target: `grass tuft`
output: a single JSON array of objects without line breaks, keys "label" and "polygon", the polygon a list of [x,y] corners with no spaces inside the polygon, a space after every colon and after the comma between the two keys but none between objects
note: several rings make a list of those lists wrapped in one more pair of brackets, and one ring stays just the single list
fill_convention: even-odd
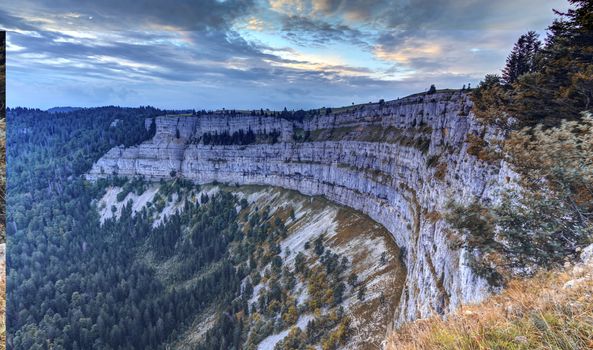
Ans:
[{"label": "grass tuft", "polygon": [[529,279],[511,281],[504,292],[487,300],[481,304],[463,307],[446,319],[434,317],[410,323],[388,335],[386,350],[457,349],[559,349],[563,350],[584,349],[593,349],[593,263],[587,266],[578,266],[569,271],[557,272],[546,272]]}]

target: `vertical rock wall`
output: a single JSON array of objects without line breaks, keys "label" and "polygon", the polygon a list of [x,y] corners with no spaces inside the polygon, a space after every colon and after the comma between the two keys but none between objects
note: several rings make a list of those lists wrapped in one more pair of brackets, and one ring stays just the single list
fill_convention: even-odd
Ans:
[{"label": "vertical rock wall", "polygon": [[[361,211],[386,227],[404,253],[402,257],[407,269],[407,277],[397,317],[399,323],[436,313],[443,314],[465,303],[479,301],[488,294],[489,287],[486,281],[474,274],[466,264],[466,251],[449,249],[446,223],[442,218],[448,200],[466,204],[476,198],[486,202],[495,201],[506,174],[498,167],[485,164],[467,153],[466,137],[471,133],[483,133],[483,128],[472,118],[470,97],[457,91],[432,94],[421,94],[379,104],[356,106],[296,122],[278,118],[253,116],[210,115],[185,117],[167,116],[156,118],[157,133],[152,140],[129,148],[117,147],[111,150],[97,162],[86,177],[92,179],[113,174],[129,176],[142,175],[153,179],[170,178],[173,174],[199,183],[220,182],[268,185],[297,190],[306,195],[322,195],[333,201]],[[279,143],[217,146],[201,144],[200,138],[205,132],[218,133],[225,131],[251,130],[256,133],[281,132]],[[305,142],[292,141],[297,129],[309,133]]]}]

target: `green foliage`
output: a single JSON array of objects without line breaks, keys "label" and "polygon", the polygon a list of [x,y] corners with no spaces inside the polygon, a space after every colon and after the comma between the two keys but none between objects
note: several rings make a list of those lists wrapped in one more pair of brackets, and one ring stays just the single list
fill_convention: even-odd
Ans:
[{"label": "green foliage", "polygon": [[203,144],[208,145],[230,145],[234,144],[243,145],[252,144],[256,142],[256,136],[254,132],[250,128],[246,134],[242,129],[232,134],[226,131],[220,134],[216,133],[212,134],[210,133],[206,133],[202,136],[202,140]]},{"label": "green foliage", "polygon": [[475,201],[467,206],[458,205],[452,202],[448,204],[448,212],[445,217],[446,221],[462,236],[456,236],[450,237],[449,246],[454,249],[465,248],[468,252],[467,258],[469,266],[479,275],[487,279],[491,285],[499,286],[504,283],[503,275],[492,264],[487,253],[502,254],[503,247],[495,238],[496,217],[490,208],[484,207],[479,202]]},{"label": "green foliage", "polygon": [[475,202],[467,206],[450,204],[446,220],[456,232],[462,236],[450,236],[450,247],[456,249],[463,247],[467,249],[469,265],[479,275],[487,279],[493,286],[505,284],[505,279],[515,274],[531,274],[541,267],[550,268],[561,265],[566,257],[574,256],[576,249],[589,243],[592,237],[590,223],[581,227],[574,219],[558,197],[524,192],[519,195],[515,192],[508,192],[500,204],[494,207],[487,207]]},{"label": "green foliage", "polygon": [[204,145],[247,145],[257,143],[269,143],[273,144],[277,143],[281,133],[279,130],[273,130],[267,133],[254,133],[250,128],[247,132],[240,130],[232,133],[232,134],[227,131],[220,133],[206,133],[200,138]]},{"label": "green foliage", "polygon": [[6,138],[5,134],[6,128],[6,122],[4,117],[0,117],[0,243],[5,243],[6,241],[5,211],[6,193]]},{"label": "green foliage", "polygon": [[288,335],[283,340],[279,342],[275,345],[274,350],[306,350],[310,347],[307,346],[308,343],[307,334],[298,327],[292,327]]},{"label": "green foliage", "polygon": [[501,227],[500,238],[504,243],[504,251],[509,267],[521,267],[544,266],[548,268],[561,265],[567,257],[575,258],[575,250],[589,242],[591,234],[590,229],[579,225],[572,219],[560,200],[553,196],[545,196],[530,194],[526,194],[522,197],[511,194],[507,196],[501,205],[496,208],[497,222]]},{"label": "green foliage", "polygon": [[156,122],[155,118],[152,118],[151,121],[148,133],[149,137],[150,138],[154,137],[154,136],[156,133]]},{"label": "green foliage", "polygon": [[536,56],[540,49],[541,43],[538,39],[538,35],[535,31],[530,31],[522,36],[521,35],[507,59],[505,67],[503,70],[503,79],[505,83],[509,85],[514,83],[518,77],[524,74],[534,72],[536,69]]},{"label": "green foliage", "polygon": [[[149,137],[143,126],[146,115],[162,113],[153,109],[124,109],[110,107],[50,115],[38,110],[17,109],[7,111],[11,126],[8,137],[9,181],[9,199],[7,215],[10,229],[7,259],[9,267],[7,288],[8,292],[7,329],[9,345],[15,349],[46,348],[49,343],[53,349],[126,348],[158,348],[198,312],[213,304],[229,305],[230,311],[237,306],[230,302],[239,295],[243,270],[235,268],[226,255],[225,247],[237,237],[231,214],[236,215],[235,202],[228,194],[215,197],[207,207],[192,208],[184,215],[173,215],[157,228],[152,228],[152,221],[146,209],[133,216],[130,205],[124,206],[119,220],[108,220],[101,226],[93,200],[101,196],[110,181],[102,180],[92,185],[79,177],[101,155],[114,145],[138,143]],[[188,216],[198,216],[193,233],[194,240],[187,240],[186,244],[203,244],[211,255],[204,254],[198,261],[186,260],[191,267],[181,265],[171,279],[183,279],[201,266],[211,265],[207,273],[181,287],[168,288],[156,277],[153,268],[140,259],[148,248],[160,256],[171,254],[171,240],[159,245],[157,235],[184,233],[193,221]],[[233,329],[240,327],[240,323],[225,323],[224,318],[213,331],[213,339],[222,344],[236,344]],[[127,182],[114,178],[111,184],[124,186],[126,192],[142,192],[145,186],[140,178]],[[122,129],[108,127],[115,116],[124,122]],[[198,228],[208,231],[208,236],[198,232]],[[152,242],[152,248],[144,246],[144,242]],[[170,191],[178,185],[167,186]],[[201,348],[211,349],[208,343]]]},{"label": "green foliage", "polygon": [[[144,192],[146,188],[145,183],[142,177],[136,177],[124,183],[121,191],[117,194],[116,198],[118,202],[123,201],[129,193],[133,193],[139,195]],[[119,183],[119,179],[117,182]]]},{"label": "green foliage", "polygon": [[365,299],[366,295],[366,286],[362,285],[360,285],[358,289],[357,296],[357,297],[359,301],[363,301]]},{"label": "green foliage", "polygon": [[494,207],[486,208],[477,203],[464,207],[452,207],[447,218],[452,227],[467,238],[453,237],[451,246],[470,248],[469,261],[476,271],[490,278],[509,273],[530,274],[542,266],[553,267],[563,263],[564,259],[573,256],[578,248],[591,241],[593,234],[593,121],[589,114],[581,111],[590,110],[593,100],[593,8],[589,1],[569,0],[575,8],[559,14],[563,17],[551,25],[544,45],[540,50],[536,34],[531,32],[520,38],[508,60],[503,79],[489,74],[472,95],[476,117],[486,124],[499,126],[510,131],[501,148],[502,152],[489,150],[485,142],[478,136],[468,136],[468,152],[483,160],[504,158],[519,175],[516,186],[504,195],[502,203]]},{"label": "green foliage", "polygon": [[304,332],[298,327],[292,327],[286,338],[276,344],[275,350],[304,350],[315,349],[310,344],[322,343],[322,349],[339,349],[345,342],[350,334],[350,319],[344,315],[343,309],[339,308],[328,313],[328,314],[319,316],[309,322]]},{"label": "green foliage", "polygon": [[470,255],[470,264],[483,275],[498,280],[501,272],[534,272],[541,266],[552,267],[562,264],[567,257],[574,257],[577,249],[589,243],[593,238],[593,117],[586,115],[578,122],[563,122],[559,127],[544,129],[540,126],[512,133],[505,144],[505,150],[514,169],[520,176],[516,187],[504,194],[502,202],[495,207],[485,207],[476,202],[466,206],[450,205],[446,219],[453,228],[465,237],[450,240],[453,248],[466,247],[474,254]]},{"label": "green foliage", "polygon": [[303,273],[305,271],[306,265],[306,260],[305,255],[301,252],[300,252],[296,255],[295,260],[295,272],[299,273]]},{"label": "green foliage", "polygon": [[321,256],[323,253],[325,249],[325,248],[323,244],[324,239],[324,235],[319,235],[314,241],[314,251],[316,255]]},{"label": "green foliage", "polygon": [[242,209],[246,209],[248,206],[249,205],[247,199],[243,198],[242,198],[240,202],[241,207]]},{"label": "green foliage", "polygon": [[572,255],[577,248],[587,243],[593,237],[593,117],[585,114],[580,121],[564,122],[558,127],[544,130],[541,126],[512,133],[504,147],[515,171],[521,175],[519,183],[523,191],[508,194],[498,214],[506,236],[517,248],[526,251],[522,256],[528,256],[533,263],[542,264],[560,263],[565,256]]},{"label": "green foliage", "polygon": [[474,111],[477,117],[488,124],[495,123],[508,126],[507,121],[509,115],[517,120],[511,127],[518,129],[522,127],[543,124],[547,127],[559,126],[561,119],[578,120],[582,111],[590,110],[593,102],[593,31],[591,25],[591,2],[579,0],[568,0],[576,7],[563,14],[549,27],[545,45],[539,50],[536,34],[528,34],[521,37],[507,63],[504,73],[506,85],[502,86],[502,81],[495,82],[490,75],[486,79],[472,95],[475,107]]},{"label": "green foliage", "polygon": [[475,201],[467,206],[459,206],[452,203],[447,204],[449,211],[445,217],[449,224],[460,233],[466,236],[462,243],[466,246],[473,247],[481,247],[496,244],[494,239],[495,233],[495,219],[489,209]]},{"label": "green foliage", "polygon": [[[5,113],[6,101],[6,32],[0,33],[0,243],[6,243],[5,209],[6,209],[5,201],[6,187],[6,117]],[[0,283],[0,350],[6,349],[6,324],[5,320],[6,304],[6,286],[5,263],[0,263],[0,267],[5,271],[1,272]]]},{"label": "green foliage", "polygon": [[[323,237],[314,244],[320,264],[311,272],[309,257],[303,252],[295,252],[295,267],[285,264],[279,242],[288,234],[282,215],[271,214],[270,208],[250,208],[246,200],[240,202],[227,191],[212,195],[202,194],[199,204],[194,201],[200,188],[180,178],[160,182],[159,190],[150,205],[133,215],[131,204],[124,205],[119,219],[110,219],[100,224],[95,204],[109,186],[122,187],[117,199],[123,202],[129,193],[142,194],[148,186],[144,179],[111,177],[90,184],[80,177],[105,152],[113,146],[141,142],[151,136],[153,122],[147,132],[143,120],[161,111],[106,108],[80,111],[50,116],[38,110],[9,110],[15,126],[10,131],[8,155],[12,165],[8,219],[10,225],[8,295],[7,330],[9,342],[14,349],[45,348],[49,344],[56,349],[116,348],[137,349],[163,348],[172,344],[189,328],[197,315],[214,309],[216,313],[214,323],[200,344],[193,344],[196,349],[228,349],[251,348],[266,336],[293,324],[303,312],[308,312],[307,306],[298,305],[292,292],[299,279],[315,279],[314,296],[323,312],[304,332],[307,344],[324,342],[330,348],[337,348],[346,340],[348,328],[342,313],[336,307],[351,289],[345,285],[343,273],[350,262],[323,245]],[[183,210],[169,215],[153,228],[154,213],[180,199]],[[247,305],[255,286],[261,282],[265,284],[255,305]],[[128,126],[125,132],[109,126],[115,115]],[[269,265],[263,277],[256,270]],[[236,210],[238,204],[247,211],[239,215]],[[294,209],[287,214],[295,221]],[[74,153],[80,158],[73,164]]]},{"label": "green foliage", "polygon": [[[122,145],[131,146],[147,139],[149,135],[144,126],[144,119],[164,112],[148,107],[135,109],[112,107],[75,110],[68,113],[50,113],[35,109],[18,108],[14,109],[7,109],[7,120],[9,124],[7,156],[9,183],[8,191],[15,194],[50,188],[53,191],[70,177],[79,175],[90,169],[92,163],[114,146]],[[118,127],[109,127],[114,118],[122,120]]]},{"label": "green foliage", "polygon": [[472,93],[472,99],[474,103],[473,111],[477,118],[483,122],[490,125],[496,125],[500,127],[504,127],[507,126],[508,118],[508,114],[506,111],[506,107],[509,103],[508,88],[503,85],[501,79],[498,75],[494,75],[486,75],[485,78]]},{"label": "green foliage", "polygon": [[351,273],[348,278],[348,283],[351,287],[355,287],[357,284],[358,283],[357,280],[358,279],[356,274],[355,273]]},{"label": "green foliage", "polygon": [[427,158],[426,165],[428,167],[433,167],[437,165],[439,161],[440,157],[440,155],[431,155],[431,156]]}]

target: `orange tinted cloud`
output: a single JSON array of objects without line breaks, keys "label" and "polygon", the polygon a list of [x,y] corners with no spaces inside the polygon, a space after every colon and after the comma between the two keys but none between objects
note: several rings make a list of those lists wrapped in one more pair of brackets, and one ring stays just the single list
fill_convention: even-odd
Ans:
[{"label": "orange tinted cloud", "polygon": [[383,45],[375,45],[373,52],[378,59],[385,61],[389,61],[406,64],[416,59],[427,58],[434,58],[434,57],[442,54],[443,50],[438,44],[430,43],[417,43],[409,46],[390,48]]}]

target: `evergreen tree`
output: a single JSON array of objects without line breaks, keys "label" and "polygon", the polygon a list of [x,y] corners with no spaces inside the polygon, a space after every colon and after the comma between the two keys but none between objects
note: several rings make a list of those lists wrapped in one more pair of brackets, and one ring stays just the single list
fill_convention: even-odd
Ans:
[{"label": "evergreen tree", "polygon": [[152,120],[149,129],[149,137],[153,137],[156,133],[156,123],[155,118],[152,118]]},{"label": "evergreen tree", "polygon": [[529,32],[521,36],[516,43],[508,57],[502,73],[503,81],[509,85],[515,82],[518,77],[526,73],[534,72],[536,69],[536,56],[540,49],[541,43],[538,38],[539,37],[537,33],[533,31],[529,31]]}]

